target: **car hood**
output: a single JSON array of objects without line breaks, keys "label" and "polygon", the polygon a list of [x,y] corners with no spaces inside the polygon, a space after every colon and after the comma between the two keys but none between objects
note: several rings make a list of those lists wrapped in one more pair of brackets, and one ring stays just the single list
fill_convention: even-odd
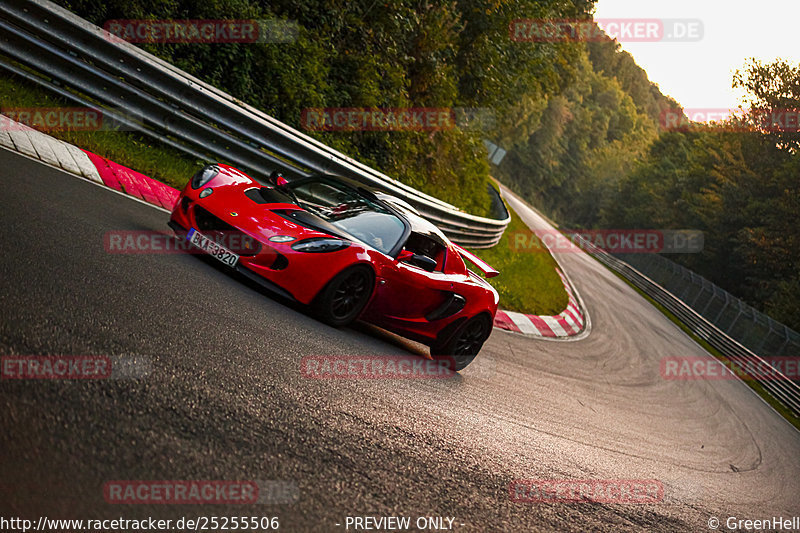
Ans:
[{"label": "car hood", "polygon": [[[289,235],[297,239],[332,236],[350,239],[335,227],[325,228],[322,224],[312,228],[309,220],[310,214],[295,204],[283,201],[260,203],[250,198],[246,193],[250,190],[260,188],[248,182],[221,183],[215,186],[213,179],[208,185],[213,191],[210,195],[196,201],[196,205],[205,209],[221,220],[247,233],[263,242],[276,235]],[[275,199],[281,200],[288,197],[284,195],[275,195]]]}]

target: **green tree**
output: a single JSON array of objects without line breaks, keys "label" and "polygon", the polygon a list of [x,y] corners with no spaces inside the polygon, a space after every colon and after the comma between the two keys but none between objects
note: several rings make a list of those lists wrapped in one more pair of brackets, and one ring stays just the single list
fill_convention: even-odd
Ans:
[{"label": "green tree", "polygon": [[798,116],[800,116],[800,64],[794,65],[780,58],[772,63],[764,63],[752,57],[743,68],[736,71],[733,78],[733,87],[745,89],[748,95],[746,103],[749,107],[749,122],[758,130],[768,135],[784,148],[794,150],[800,149],[800,128],[798,128]]}]

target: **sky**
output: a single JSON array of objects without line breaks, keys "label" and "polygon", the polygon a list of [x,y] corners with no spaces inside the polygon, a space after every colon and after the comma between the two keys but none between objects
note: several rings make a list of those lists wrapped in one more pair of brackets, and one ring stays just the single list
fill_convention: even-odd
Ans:
[{"label": "sky", "polygon": [[[637,64],[646,71],[650,80],[658,85],[662,93],[672,97],[686,109],[720,109],[735,108],[743,103],[743,92],[731,88],[733,73],[744,65],[747,58],[753,57],[769,62],[780,57],[800,64],[800,43],[798,37],[800,22],[800,0],[597,0],[594,19],[699,19],[702,23],[703,37],[693,42],[634,42],[627,40],[620,43],[623,49],[631,53]],[[681,29],[691,27],[681,24]]]}]

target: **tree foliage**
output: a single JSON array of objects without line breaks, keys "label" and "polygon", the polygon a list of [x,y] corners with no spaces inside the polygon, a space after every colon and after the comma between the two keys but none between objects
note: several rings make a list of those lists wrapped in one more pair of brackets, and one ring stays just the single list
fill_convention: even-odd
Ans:
[{"label": "tree foliage", "polygon": [[800,68],[780,60],[768,65],[753,61],[736,73],[734,83],[749,90],[751,112],[747,129],[736,119],[710,127],[662,133],[652,145],[643,161],[619,183],[616,203],[603,211],[597,221],[601,225],[617,227],[693,228],[705,231],[705,250],[701,253],[671,257],[696,271],[795,329],[800,329],[800,246],[795,219],[800,211],[800,156],[797,151],[798,134],[796,130],[764,131],[760,126],[764,109],[800,110]]},{"label": "tree foliage", "polygon": [[677,109],[679,104],[662,94],[628,53],[620,50],[617,41],[605,39],[599,42],[590,42],[578,50],[573,62],[573,80],[558,94],[548,94],[539,101],[539,110],[530,115],[536,118],[530,131],[519,128],[513,144],[514,149],[500,167],[498,175],[530,200],[547,211],[555,218],[571,225],[590,226],[598,222],[601,211],[613,205],[619,180],[631,172],[636,162],[645,155],[648,147],[658,134],[661,114],[666,109]]},{"label": "tree foliage", "polygon": [[312,136],[415,187],[478,214],[488,214],[490,204],[486,186],[489,170],[483,139],[510,136],[537,110],[547,95],[559,93],[572,80],[577,47],[512,42],[507,27],[512,18],[585,17],[594,2],[587,0],[356,0],[275,0],[268,3],[254,0],[60,0],[65,6],[98,25],[110,19],[276,19],[297,21],[300,29],[296,42],[277,44],[145,44],[143,48],[291,125],[299,127],[303,109],[315,107],[485,107],[497,117],[490,129],[457,128],[439,131],[405,132],[307,132]]},{"label": "tree foliage", "polygon": [[615,41],[546,43],[516,42],[509,37],[509,23],[515,19],[589,19],[595,0],[274,0],[268,3],[261,0],[60,0],[65,6],[100,26],[109,19],[276,19],[297,21],[300,31],[295,42],[278,44],[146,44],[143,48],[297,128],[305,107],[483,107],[495,115],[494,123],[478,130],[462,129],[427,132],[308,132],[322,141],[413,186],[475,213],[489,214],[486,180],[490,170],[482,140],[488,138],[509,151],[495,174],[563,224],[582,227],[691,228],[706,231],[705,252],[678,258],[681,262],[800,330],[800,244],[792,226],[800,207],[800,134],[795,130],[775,129],[763,120],[777,112],[800,112],[800,67],[781,60],[767,64],[752,59],[734,76],[733,85],[748,91],[750,112],[741,123],[683,131],[663,131],[662,112],[678,108]]}]

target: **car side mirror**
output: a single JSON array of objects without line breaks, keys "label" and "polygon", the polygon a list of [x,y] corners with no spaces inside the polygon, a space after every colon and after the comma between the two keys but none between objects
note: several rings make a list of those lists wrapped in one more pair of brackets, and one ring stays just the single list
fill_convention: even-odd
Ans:
[{"label": "car side mirror", "polygon": [[398,257],[398,261],[408,263],[423,269],[429,272],[436,270],[437,262],[431,258],[424,255],[415,254],[407,250],[402,250]]},{"label": "car side mirror", "polygon": [[268,181],[273,185],[279,187],[285,186],[288,182],[282,175],[278,170],[274,170],[269,176]]}]

